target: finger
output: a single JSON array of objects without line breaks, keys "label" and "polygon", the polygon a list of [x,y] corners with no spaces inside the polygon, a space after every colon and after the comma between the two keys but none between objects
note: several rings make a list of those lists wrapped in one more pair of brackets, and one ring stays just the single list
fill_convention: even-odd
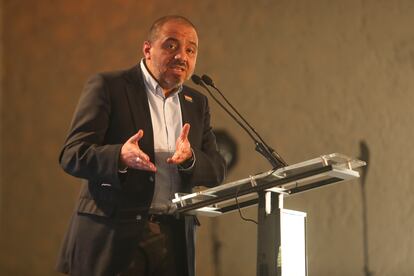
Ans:
[{"label": "finger", "polygon": [[149,162],[150,160],[149,156],[146,154],[141,150],[139,150],[139,155],[138,153],[137,157],[141,158],[141,159],[146,161]]},{"label": "finger", "polygon": [[170,164],[175,164],[177,158],[175,153],[172,157],[167,158],[166,162]]},{"label": "finger", "polygon": [[180,134],[180,139],[185,140],[189,138],[187,138],[189,133],[190,128],[190,124],[186,123],[183,127]]},{"label": "finger", "polygon": [[172,164],[180,164],[184,159],[183,157],[176,153],[177,154],[175,154],[171,157],[166,160],[167,163]]},{"label": "finger", "polygon": [[145,170],[146,170],[154,172],[156,171],[156,166],[151,162],[146,162],[145,164],[144,162],[144,166]]},{"label": "finger", "polygon": [[135,162],[136,162],[135,168],[143,170],[151,171],[155,172],[156,171],[156,167],[152,162],[144,160],[138,157],[137,157]]},{"label": "finger", "polygon": [[138,132],[128,139],[128,142],[132,143],[136,143],[142,138],[144,133],[142,129],[141,128]]}]

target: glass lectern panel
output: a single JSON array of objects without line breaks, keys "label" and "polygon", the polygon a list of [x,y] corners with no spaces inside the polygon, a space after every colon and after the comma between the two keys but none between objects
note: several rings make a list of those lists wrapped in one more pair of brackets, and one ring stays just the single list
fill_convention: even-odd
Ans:
[{"label": "glass lectern panel", "polygon": [[359,177],[359,173],[355,169],[365,165],[364,161],[354,159],[342,154],[335,153],[325,155],[306,161],[291,165],[275,170],[271,170],[212,188],[190,194],[177,194],[175,198],[172,202],[172,208],[175,212],[194,213],[205,215],[214,216],[241,208],[251,206],[257,204],[257,195],[258,191],[271,191],[288,195],[306,191],[318,187],[337,182],[351,179]]}]

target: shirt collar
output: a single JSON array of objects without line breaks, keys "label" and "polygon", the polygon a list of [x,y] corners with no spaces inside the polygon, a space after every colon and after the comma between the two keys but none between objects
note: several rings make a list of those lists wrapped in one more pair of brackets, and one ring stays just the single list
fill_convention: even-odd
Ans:
[{"label": "shirt collar", "polygon": [[[148,91],[154,94],[159,96],[164,97],[164,94],[162,89],[158,82],[155,79],[148,70],[144,59],[141,59],[140,64],[140,66],[143,76],[144,83],[147,90]],[[171,93],[170,95],[172,96],[177,95],[181,92],[183,88],[181,84],[177,90]]]}]

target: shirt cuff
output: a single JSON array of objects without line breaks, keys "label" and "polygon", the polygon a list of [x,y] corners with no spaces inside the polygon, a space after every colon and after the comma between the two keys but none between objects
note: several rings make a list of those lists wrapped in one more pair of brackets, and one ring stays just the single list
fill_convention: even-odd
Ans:
[{"label": "shirt cuff", "polygon": [[128,167],[126,167],[122,169],[118,169],[118,173],[123,174],[127,173],[127,171]]},{"label": "shirt cuff", "polygon": [[189,171],[193,169],[196,161],[195,153],[194,153],[193,149],[191,149],[192,153],[192,157],[189,159],[180,164],[178,164],[178,167],[179,171],[183,171],[184,172]]}]

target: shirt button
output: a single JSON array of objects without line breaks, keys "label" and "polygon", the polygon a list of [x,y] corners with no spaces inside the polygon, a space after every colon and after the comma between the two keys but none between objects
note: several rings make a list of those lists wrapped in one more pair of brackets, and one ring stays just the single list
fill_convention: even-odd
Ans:
[{"label": "shirt button", "polygon": [[142,219],[142,217],[139,213],[137,216],[136,214],[136,220],[138,221]]},{"label": "shirt button", "polygon": [[154,182],[154,177],[152,176],[150,176],[149,179],[150,182]]}]

